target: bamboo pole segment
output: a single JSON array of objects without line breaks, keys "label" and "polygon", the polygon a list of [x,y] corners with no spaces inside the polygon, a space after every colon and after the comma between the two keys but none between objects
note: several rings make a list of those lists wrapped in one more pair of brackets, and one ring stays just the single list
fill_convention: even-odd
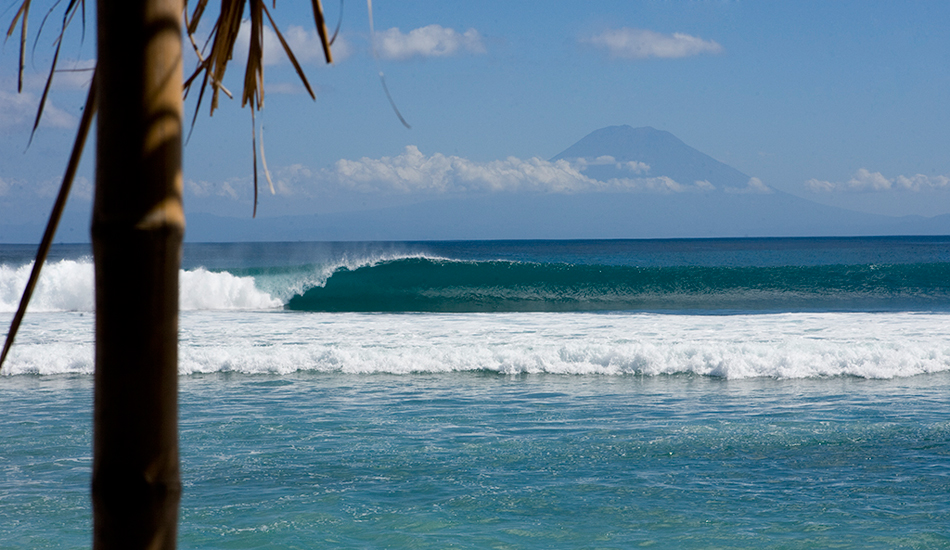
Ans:
[{"label": "bamboo pole segment", "polygon": [[178,277],[184,228],[182,204],[182,83],[181,0],[98,0],[97,5],[99,113],[97,123],[96,181],[92,231],[96,283],[96,312],[95,390],[92,497],[94,518],[93,545],[96,549],[174,549],[181,488],[179,469],[177,410]]}]

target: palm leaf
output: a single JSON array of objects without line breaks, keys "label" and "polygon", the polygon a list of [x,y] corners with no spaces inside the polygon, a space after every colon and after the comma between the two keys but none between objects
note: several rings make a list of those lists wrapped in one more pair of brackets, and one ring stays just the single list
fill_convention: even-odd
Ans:
[{"label": "palm leaf", "polygon": [[9,28],[6,34],[6,40],[12,35],[16,27],[17,23],[22,17],[19,55],[18,78],[18,93],[22,92],[23,76],[23,72],[25,64],[25,46],[27,34],[27,27],[29,11],[31,0],[24,0],[13,19]]},{"label": "palm leaf", "polygon": [[[302,69],[288,44],[274,22],[269,11],[263,3],[261,3],[263,10],[271,24],[284,50],[306,88],[312,99],[316,99],[313,91]],[[326,55],[328,63],[333,62],[328,52]],[[320,37],[325,40],[325,25],[324,28],[324,34]],[[324,51],[329,52],[328,45]]]},{"label": "palm leaf", "polygon": [[[64,13],[61,29],[55,41],[55,51],[48,75],[38,107],[28,144],[31,144],[40,123],[45,107],[56,69],[64,35],[78,8],[85,6],[84,1],[76,0],[70,0]],[[24,0],[25,9],[21,7],[24,19],[22,24],[20,60],[20,82],[17,86],[22,86],[22,74],[24,62],[23,53],[23,45],[25,41],[28,11],[30,0]],[[8,32],[8,37],[15,25],[16,17]]]},{"label": "palm leaf", "polygon": [[[263,57],[264,16],[266,16],[284,51],[311,98],[315,99],[315,94],[296,56],[277,25],[263,0],[222,0],[219,13],[205,47],[210,43],[210,49],[206,57],[194,37],[206,8],[207,0],[198,0],[189,20],[187,7],[185,7],[185,25],[187,33],[199,60],[194,72],[185,80],[183,87],[186,95],[201,76],[197,102],[191,125],[192,132],[209,84],[211,88],[210,115],[218,108],[220,90],[230,97],[230,93],[222,84],[242,24],[246,5],[250,16],[250,43],[244,77],[241,103],[242,107],[249,105],[252,112],[252,142],[254,193],[254,203],[252,215],[256,216],[258,191],[256,119],[252,111],[262,109],[264,101]],[[315,23],[327,62],[332,64],[332,57],[327,29],[320,0],[311,0]],[[273,184],[264,161],[264,173],[273,191]],[[263,160],[263,139],[260,152]]]}]

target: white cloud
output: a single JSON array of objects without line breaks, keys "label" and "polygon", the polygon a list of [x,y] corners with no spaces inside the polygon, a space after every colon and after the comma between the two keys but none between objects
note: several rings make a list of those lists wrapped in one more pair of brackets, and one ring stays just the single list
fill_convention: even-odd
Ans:
[{"label": "white cloud", "polygon": [[857,170],[853,177],[846,182],[834,182],[815,179],[811,179],[805,182],[805,187],[814,192],[832,192],[836,191],[855,192],[863,192],[904,191],[917,192],[929,189],[950,189],[950,177],[942,175],[934,176],[927,176],[923,174],[917,174],[913,176],[906,176],[900,175],[895,178],[888,178],[879,172],[871,172],[864,168]]},{"label": "white cloud", "polygon": [[445,57],[454,55],[463,51],[475,54],[480,54],[486,52],[481,35],[474,29],[469,29],[462,34],[453,29],[434,24],[412,30],[408,34],[404,34],[396,27],[377,33],[375,39],[375,45],[378,53],[382,58],[397,60],[403,60],[415,57]]},{"label": "white cloud", "polygon": [[291,196],[301,194],[301,189],[305,187],[308,181],[312,181],[315,175],[313,171],[301,164],[294,164],[278,170],[275,180],[275,188],[276,194],[283,196]]},{"label": "white cloud", "polygon": [[[70,194],[70,198],[76,198],[88,201],[92,201],[94,188],[93,181],[84,176],[76,176],[73,181]],[[48,198],[53,198],[57,196],[62,186],[62,176],[41,181],[33,187],[37,196]]]},{"label": "white cloud", "polygon": [[[426,194],[431,195],[477,192],[516,192],[571,193],[614,191],[630,191],[672,193],[706,191],[714,188],[707,182],[698,182],[694,185],[683,185],[667,177],[635,177],[650,168],[644,163],[617,163],[614,158],[602,157],[588,161],[570,162],[566,160],[549,161],[538,158],[521,159],[514,157],[486,162],[478,162],[460,157],[440,154],[425,155],[415,146],[407,146],[401,155],[389,157],[338,160],[330,169],[313,170],[298,164],[276,171],[275,185],[278,195],[308,197],[336,191],[345,191],[363,194],[388,195]],[[584,169],[594,163],[616,165],[632,171],[633,177],[600,181],[583,174]]]},{"label": "white cloud", "polygon": [[814,192],[829,192],[835,190],[836,184],[830,181],[814,179],[810,179],[804,183],[806,188]]},{"label": "white cloud", "polygon": [[74,179],[72,191],[76,197],[91,201],[93,198],[94,188],[93,181],[86,177],[82,176],[78,176]]},{"label": "white cloud", "polygon": [[936,189],[946,189],[950,188],[950,177],[941,175],[928,177],[922,174],[909,177],[901,175],[895,178],[895,183],[898,187],[912,191],[918,191],[929,188]]},{"label": "white cloud", "polygon": [[860,168],[848,183],[849,187],[855,190],[883,190],[890,189],[892,185],[892,181],[887,179],[879,172],[871,172],[866,169]]},{"label": "white cloud", "polygon": [[[16,128],[26,130],[31,129],[34,121],[39,103],[39,98],[30,92],[25,91],[21,93],[10,92],[0,89],[0,129],[12,129]],[[71,128],[76,126],[78,120],[73,116],[55,106],[48,98],[40,125],[59,128]]]},{"label": "white cloud", "polygon": [[[297,25],[288,25],[282,32],[284,37],[298,61],[302,64],[313,63],[319,65],[324,64],[325,60],[321,42],[315,30],[309,30]],[[269,26],[265,25],[263,31],[263,61],[265,67],[283,64],[289,64],[289,60],[274,30]],[[243,66],[246,62],[250,43],[250,20],[243,20],[234,48],[235,59],[238,64]],[[352,48],[342,37],[338,36],[331,49],[335,63],[351,55]]]},{"label": "white cloud", "polygon": [[646,174],[651,169],[648,164],[638,161],[618,162],[613,156],[605,155],[593,159],[585,158],[578,158],[573,161],[576,166],[581,170],[585,169],[589,166],[603,166],[612,165],[618,170],[625,170],[630,171],[636,174]]},{"label": "white cloud", "polygon": [[197,197],[207,197],[211,196],[226,197],[235,200],[239,199],[241,195],[235,187],[233,180],[216,183],[205,181],[185,180],[185,189],[193,195]]},{"label": "white cloud", "polygon": [[[316,30],[294,25],[289,25],[283,35],[300,63],[310,63],[325,64],[325,59],[322,44]],[[331,46],[331,52],[335,63],[350,56],[352,52],[351,45],[339,34]],[[275,46],[280,49],[281,56],[283,54],[282,47],[279,43]],[[276,35],[272,38],[276,39]]]},{"label": "white cloud", "polygon": [[637,161],[629,161],[621,164],[621,168],[631,171],[638,174],[643,174],[647,173],[650,169],[649,165],[645,163]]},{"label": "white cloud", "polygon": [[582,190],[598,183],[583,175],[578,168],[563,160],[551,162],[536,158],[525,160],[510,157],[506,159],[481,163],[455,156],[447,156],[437,153],[427,157],[415,146],[407,146],[403,154],[393,157],[383,157],[379,159],[340,160],[335,164],[331,177],[341,185],[362,192],[393,192],[397,193],[430,192],[440,193],[474,191],[544,191],[565,192]]},{"label": "white cloud", "polygon": [[683,185],[666,176],[642,178],[619,178],[608,180],[607,184],[611,188],[621,190],[631,190],[646,191],[664,193],[679,193],[691,190],[690,186]]},{"label": "white cloud", "polygon": [[751,177],[746,186],[742,188],[730,187],[723,188],[726,193],[739,194],[769,194],[774,192],[774,190],[767,186],[758,177]]},{"label": "white cloud", "polygon": [[0,197],[1,197],[5,195],[9,192],[10,186],[10,185],[6,183],[3,179],[4,178],[0,178]]},{"label": "white cloud", "polygon": [[708,40],[682,33],[665,34],[643,29],[620,28],[608,30],[583,40],[581,40],[607,50],[612,57],[628,59],[645,59],[653,57],[662,58],[678,58],[692,56],[707,53],[714,54],[721,53],[723,49],[721,45],[714,41]]}]

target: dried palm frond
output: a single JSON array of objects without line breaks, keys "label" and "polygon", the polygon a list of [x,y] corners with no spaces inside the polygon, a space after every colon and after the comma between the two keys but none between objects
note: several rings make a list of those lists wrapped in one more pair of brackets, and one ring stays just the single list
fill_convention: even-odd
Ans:
[{"label": "dried palm frond", "polygon": [[[81,10],[83,19],[85,21],[85,0],[70,0],[64,12],[61,29],[55,41],[55,47],[53,59],[36,114],[29,141],[31,143],[42,117],[55,72],[62,43],[65,32],[77,11]],[[25,63],[25,48],[27,33],[29,12],[31,5],[31,0],[24,0],[12,21],[6,34],[6,40],[12,35],[16,28],[18,21],[21,26],[18,73],[18,92],[22,92],[23,74]],[[52,11],[52,7],[43,20],[44,22]]]},{"label": "dried palm frond", "polygon": [[9,28],[6,34],[6,40],[12,35],[15,30],[18,21],[21,21],[21,29],[19,55],[18,82],[18,93],[22,91],[23,75],[23,71],[25,63],[25,46],[27,35],[27,25],[31,0],[24,0],[13,19]]},{"label": "dried palm frond", "polygon": [[[233,57],[234,48],[247,6],[250,17],[250,42],[241,100],[242,107],[250,105],[252,116],[252,140],[254,187],[254,206],[252,215],[256,217],[257,199],[257,165],[256,122],[253,111],[262,109],[264,100],[263,54],[264,20],[265,16],[311,98],[315,99],[315,94],[296,57],[274,20],[264,0],[222,0],[219,14],[206,44],[210,42],[210,50],[206,57],[198,47],[194,37],[209,0],[198,0],[189,20],[187,2],[185,6],[185,27],[199,60],[196,70],[184,81],[184,92],[186,96],[198,77],[203,76],[191,125],[193,129],[207,88],[210,84],[212,92],[210,111],[212,115],[219,105],[219,92],[224,91],[226,95],[231,96],[222,83],[229,62]],[[314,18],[327,64],[332,62],[330,43],[320,0],[311,0]]]}]

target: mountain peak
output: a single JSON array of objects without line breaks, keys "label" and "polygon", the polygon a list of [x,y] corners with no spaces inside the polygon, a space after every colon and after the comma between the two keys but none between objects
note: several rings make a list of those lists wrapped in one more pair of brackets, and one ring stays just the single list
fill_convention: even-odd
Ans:
[{"label": "mountain peak", "polygon": [[[617,163],[638,162],[647,164],[650,169],[642,176],[649,177],[668,177],[683,185],[692,185],[699,181],[707,181],[718,189],[746,187],[751,177],[691,147],[669,132],[648,126],[638,127],[621,125],[602,128],[592,132],[557,155],[551,160],[571,160],[584,159],[591,160],[603,157],[612,157]],[[586,173],[596,179],[605,180],[616,177],[627,177],[612,165],[588,166]]]}]

